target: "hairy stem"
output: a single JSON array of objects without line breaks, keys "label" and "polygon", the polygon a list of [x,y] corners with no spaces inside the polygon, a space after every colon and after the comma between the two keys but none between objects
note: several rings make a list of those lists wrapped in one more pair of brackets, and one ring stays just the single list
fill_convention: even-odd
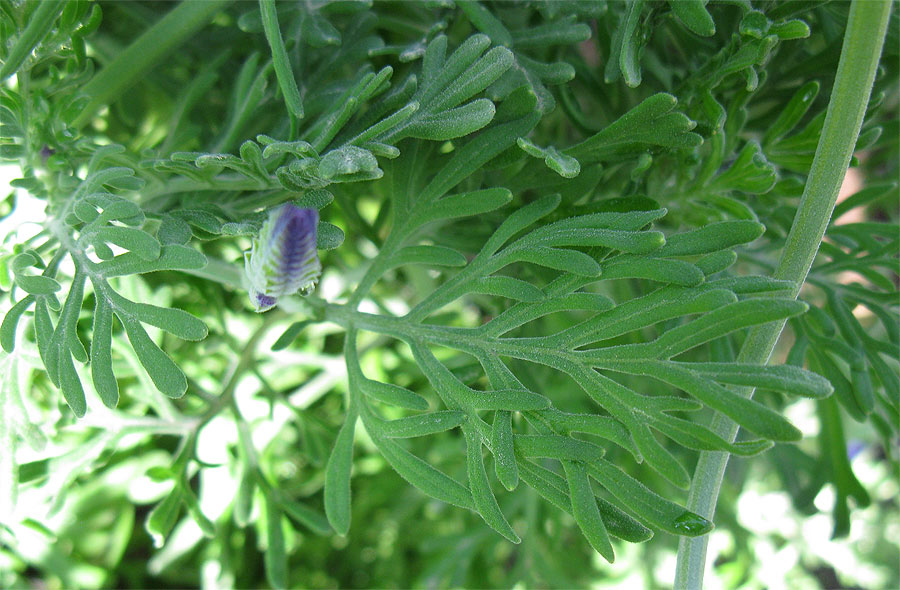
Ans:
[{"label": "hairy stem", "polygon": [[[814,260],[828,224],[863,121],[882,49],[891,6],[889,1],[855,1],[852,5],[833,91],[828,105],[825,122],[804,192],[774,278],[794,281],[792,296],[796,298]],[[722,452],[702,452],[697,466],[687,505],[689,510],[709,519],[713,517],[722,480],[729,455]],[[702,589],[708,536],[692,538],[683,537],[680,542],[675,582],[675,589]],[[738,358],[739,362],[767,362],[784,327],[783,320],[755,328],[749,333]],[[734,441],[739,426],[717,413],[712,423],[712,429],[726,440]],[[746,388],[741,393],[751,397],[754,390]]]},{"label": "hairy stem", "polygon": [[167,55],[203,27],[222,8],[233,0],[207,0],[199,1],[185,0],[146,31],[85,85],[81,92],[92,98],[73,123],[75,127],[83,127],[101,107],[112,102],[143,76]]}]

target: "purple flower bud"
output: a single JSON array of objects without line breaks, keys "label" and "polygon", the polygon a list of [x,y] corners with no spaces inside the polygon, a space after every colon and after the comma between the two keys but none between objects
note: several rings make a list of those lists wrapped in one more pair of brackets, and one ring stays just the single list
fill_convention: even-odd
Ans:
[{"label": "purple flower bud", "polygon": [[245,253],[245,273],[249,283],[251,301],[258,312],[263,312],[275,306],[279,297],[291,295],[298,292],[306,294],[313,290],[322,270],[316,251],[318,216],[317,210],[299,208],[289,202],[271,211],[258,236],[253,241],[250,252]]}]

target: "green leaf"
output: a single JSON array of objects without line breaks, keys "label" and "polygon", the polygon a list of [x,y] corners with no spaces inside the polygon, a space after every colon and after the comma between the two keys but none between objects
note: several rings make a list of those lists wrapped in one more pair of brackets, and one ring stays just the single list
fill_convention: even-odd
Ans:
[{"label": "green leaf", "polygon": [[161,247],[159,241],[149,234],[141,230],[129,227],[115,226],[104,226],[97,231],[97,237],[102,241],[115,244],[132,252],[143,260],[152,261],[158,259],[161,253]]},{"label": "green leaf", "polygon": [[512,413],[508,411],[496,411],[491,434],[491,446],[495,460],[495,471],[498,479],[507,490],[512,491],[518,486],[518,473],[512,428]]},{"label": "green leaf", "polygon": [[[595,414],[574,414],[551,410],[541,413],[554,428],[564,434],[569,434],[573,432],[592,434],[613,442],[627,450],[640,462],[641,459],[628,430],[623,424],[614,418]],[[696,402],[694,409],[699,409],[703,406]]]},{"label": "green leaf", "polygon": [[654,350],[654,354],[662,358],[669,358],[711,340],[740,329],[751,326],[784,319],[804,313],[808,308],[808,304],[792,300],[778,299],[755,300],[751,299],[736,302],[716,309],[693,321],[668,331],[652,343],[648,343],[646,347]]},{"label": "green leaf", "polygon": [[161,218],[161,222],[157,234],[157,238],[162,246],[170,244],[185,245],[190,241],[192,234],[189,224],[183,220],[169,215],[165,215]]},{"label": "green leaf", "polygon": [[694,263],[707,277],[727,269],[735,263],[737,259],[737,255],[734,251],[728,250],[723,250],[702,257]]},{"label": "green leaf", "polygon": [[751,456],[769,449],[775,444],[771,441],[760,439],[730,443],[699,424],[662,413],[659,413],[650,418],[653,428],[684,447],[704,451],[723,451],[742,456]]},{"label": "green leaf", "polygon": [[525,206],[518,209],[505,219],[503,223],[496,229],[483,248],[482,252],[493,254],[506,242],[516,234],[549,214],[560,204],[560,195],[550,195],[541,198]]},{"label": "green leaf", "polygon": [[782,40],[790,40],[803,39],[809,37],[811,33],[809,26],[802,20],[794,19],[774,24],[769,29],[770,34],[776,35]]},{"label": "green leaf", "polygon": [[127,299],[110,290],[109,294],[113,295],[112,300],[117,308],[117,314],[125,312],[141,322],[155,326],[184,340],[193,341],[203,340],[209,334],[205,323],[185,311],[178,309],[160,307],[148,304],[134,302]]},{"label": "green leaf", "polygon": [[439,220],[479,215],[502,207],[511,201],[512,197],[511,192],[503,188],[492,188],[447,196],[437,201],[430,207],[418,216],[419,223],[426,223]]},{"label": "green leaf", "polygon": [[[85,201],[93,205],[102,209],[100,215],[92,221],[98,224],[104,224],[114,220],[122,221],[142,217],[144,212],[134,203],[123,198],[107,193],[91,193],[84,197]],[[132,173],[129,169],[111,169],[114,170],[122,170]]]},{"label": "green leaf", "polygon": [[293,200],[293,204],[300,208],[313,208],[319,210],[324,208],[334,201],[334,195],[329,191],[322,189],[316,189],[306,192],[304,195],[297,199]]},{"label": "green leaf", "polygon": [[153,541],[154,547],[162,547],[167,537],[174,526],[179,515],[182,502],[183,489],[180,485],[176,485],[170,493],[159,503],[150,512],[145,523],[145,527]]},{"label": "green leaf", "polygon": [[755,221],[726,221],[708,224],[698,229],[668,236],[665,245],[654,255],[665,257],[705,254],[727,249],[742,244],[749,243],[760,237],[765,232],[765,226]]},{"label": "green leaf", "polygon": [[0,325],[0,344],[7,353],[13,352],[15,345],[16,330],[19,320],[24,312],[34,303],[35,299],[34,295],[27,295],[10,308]]},{"label": "green leaf", "polygon": [[66,4],[63,0],[49,0],[38,4],[18,38],[5,57],[5,62],[0,70],[0,81],[4,81],[13,74],[17,72],[22,65],[31,54],[33,49],[51,32],[59,14]]},{"label": "green leaf", "polygon": [[295,322],[290,325],[273,344],[271,348],[272,351],[277,351],[285,349],[292,344],[305,328],[313,322],[310,320],[305,320],[303,321]]},{"label": "green leaf", "polygon": [[513,543],[519,544],[521,540],[505,518],[490,487],[483,461],[481,441],[478,434],[472,429],[465,429],[466,433],[467,455],[467,473],[475,508],[489,526]]},{"label": "green leaf", "polygon": [[892,198],[896,196],[897,183],[881,183],[868,186],[845,199],[840,202],[835,206],[832,218],[832,224],[843,215],[854,208],[865,206],[869,204],[880,202],[887,198]]},{"label": "green leaf", "polygon": [[541,301],[544,297],[543,292],[538,288],[519,279],[505,276],[492,276],[479,279],[467,286],[470,292],[485,294],[503,297],[519,301],[532,302]]},{"label": "green leaf", "polygon": [[711,288],[718,289],[727,289],[736,294],[767,293],[778,293],[784,295],[790,294],[795,285],[792,281],[774,279],[769,277],[759,276],[744,276],[740,277],[725,278],[707,282],[706,285]]},{"label": "green leaf", "polygon": [[410,246],[397,250],[390,258],[388,263],[389,267],[394,267],[412,264],[423,264],[431,266],[445,266],[458,267],[465,266],[467,261],[465,256],[453,249],[441,246],[429,245],[424,245],[420,246]]},{"label": "green leaf", "polygon": [[198,499],[192,490],[185,486],[183,489],[183,500],[188,512],[200,528],[206,538],[216,538],[216,530],[215,526],[203,513],[200,507]]},{"label": "green leaf", "polygon": [[559,20],[523,29],[513,31],[514,44],[517,49],[558,45],[572,45],[591,39],[591,27],[583,23],[576,23],[573,15]]},{"label": "green leaf", "polygon": [[279,494],[278,499],[279,505],[286,515],[315,533],[322,536],[329,535],[332,530],[326,517],[318,512],[299,502],[290,500]]},{"label": "green leaf", "polygon": [[332,527],[339,535],[346,536],[349,530],[351,517],[351,495],[350,482],[352,462],[353,442],[357,417],[355,413],[348,415],[339,432],[326,467],[325,480],[325,512],[328,520]]},{"label": "green leaf", "polygon": [[691,363],[682,365],[694,372],[719,382],[735,385],[759,387],[810,398],[823,398],[832,394],[833,388],[827,379],[798,367],[787,365],[751,365],[732,363]]},{"label": "green leaf", "polygon": [[53,325],[49,314],[47,301],[47,297],[40,297],[36,299],[34,318],[34,330],[35,338],[42,361],[52,382],[57,383],[57,380],[53,378],[59,368],[55,359],[52,355],[55,347],[52,342],[53,336]]},{"label": "green leaf", "polygon": [[617,370],[621,370],[632,374],[647,375],[679,388],[710,407],[726,415],[745,428],[764,437],[777,441],[796,441],[802,439],[802,433],[781,415],[757,402],[744,397],[680,366],[676,363],[660,361],[623,361],[616,363]]},{"label": "green leaf", "polygon": [[264,555],[265,569],[267,581],[274,588],[279,589],[288,588],[287,557],[283,532],[282,513],[277,503],[272,499],[270,495],[266,494],[265,506],[266,538],[266,549]]},{"label": "green leaf", "polygon": [[506,258],[517,261],[527,262],[564,272],[571,272],[581,276],[590,277],[600,276],[601,265],[590,256],[580,251],[538,246],[529,248],[509,248],[503,252]]},{"label": "green leaf", "polygon": [[471,494],[467,488],[389,439],[373,436],[373,440],[381,453],[395,471],[411,484],[430,496],[450,504],[469,509],[475,509]]},{"label": "green leaf", "polygon": [[262,151],[257,143],[251,140],[246,140],[241,145],[239,149],[239,153],[242,160],[249,165],[257,177],[267,180],[270,176],[263,163]]},{"label": "green leaf", "polygon": [[111,260],[107,260],[95,265],[98,271],[106,277],[122,276],[134,274],[140,274],[162,270],[193,270],[203,268],[206,264],[206,256],[191,248],[176,244],[170,244],[162,247],[160,256],[152,261],[147,261],[133,253],[120,254]]},{"label": "green leaf", "polygon": [[420,117],[407,127],[406,136],[436,141],[453,139],[470,134],[486,126],[493,118],[496,111],[493,103],[487,99],[478,99],[464,105],[437,113]]},{"label": "green leaf", "polygon": [[481,327],[492,336],[499,336],[517,327],[541,317],[560,311],[585,311],[601,312],[611,308],[615,305],[610,299],[603,295],[592,293],[571,293],[567,295],[547,299],[536,303],[518,303],[490,321]]},{"label": "green leaf", "polygon": [[703,37],[709,37],[715,34],[716,30],[715,23],[706,8],[706,0],[669,0],[668,3],[676,17],[692,32]]},{"label": "green leaf", "polygon": [[626,508],[638,519],[660,529],[675,535],[696,536],[705,534],[713,530],[713,523],[696,514],[691,513],[680,506],[663,498],[606,460],[587,466],[588,473],[605,488]]},{"label": "green leaf", "polygon": [[735,190],[755,194],[761,194],[769,192],[775,185],[777,180],[776,166],[767,160],[758,143],[751,141],[746,144],[730,167],[715,178],[707,186],[707,190]]},{"label": "green leaf", "polygon": [[[407,104],[382,120],[372,125],[348,142],[359,146],[366,147],[373,143],[372,138],[378,138],[386,134],[389,135],[392,130],[396,128],[402,128],[404,123],[409,119],[418,111],[420,106],[418,102],[413,101]],[[414,81],[416,77],[409,77]]]},{"label": "green leaf", "polygon": [[612,41],[609,59],[605,69],[604,78],[607,83],[612,83],[622,76],[629,87],[637,87],[641,81],[641,73],[639,61],[641,46],[640,20],[645,0],[635,0],[626,4],[621,20],[616,29]]},{"label": "green leaf", "polygon": [[59,386],[68,405],[77,418],[83,417],[86,411],[86,402],[82,385],[76,371],[69,351],[61,346],[57,354]]},{"label": "green leaf", "polygon": [[[523,479],[543,497],[562,511],[572,513],[572,507],[565,479],[556,473],[527,461],[522,461],[520,465]],[[609,502],[601,498],[597,498],[599,508],[609,533],[621,539],[633,542],[642,542],[652,538],[653,532]]]},{"label": "green leaf", "polygon": [[593,548],[603,556],[611,564],[615,560],[614,552],[612,547],[592,489],[588,475],[583,465],[574,461],[564,461],[563,466],[568,481],[572,507],[572,512],[576,522]]},{"label": "green leaf", "polygon": [[665,243],[665,237],[661,232],[649,231],[642,232],[615,230],[599,228],[581,228],[559,229],[551,225],[536,230],[520,240],[519,244],[538,244],[548,246],[601,246],[629,253],[642,254],[648,253],[658,249]]},{"label": "green leaf", "polygon": [[818,95],[820,88],[820,82],[813,80],[803,85],[781,109],[775,122],[767,127],[762,140],[763,146],[768,146],[779,141],[797,126],[806,114]]},{"label": "green leaf", "polygon": [[488,35],[494,45],[499,45],[507,47],[511,47],[513,42],[511,34],[501,22],[486,8],[478,2],[474,0],[461,0],[456,3],[468,19],[478,30]]},{"label": "green leaf", "polygon": [[[499,123],[495,123],[455,150],[450,160],[421,192],[416,202],[428,207],[463,180],[513,143],[517,137],[527,134],[536,124],[540,116],[535,112],[530,112],[521,117]],[[498,112],[498,119],[502,113]]]},{"label": "green leaf", "polygon": [[537,410],[544,409],[550,406],[550,400],[544,396],[524,389],[492,390],[481,392],[464,387],[457,394],[462,402],[473,409],[480,410],[499,410],[516,411]]},{"label": "green leaf", "polygon": [[[586,140],[565,150],[566,154],[576,158],[583,164],[606,160],[632,154],[640,154],[652,147],[661,147],[671,149],[695,147],[703,142],[701,136],[691,132],[696,124],[682,113],[675,111],[678,101],[674,96],[664,93],[658,93],[644,100],[610,125]],[[631,5],[641,4],[636,2]]]},{"label": "green leaf", "polygon": [[649,529],[620,509],[608,501],[598,497],[596,499],[600,513],[609,534],[623,540],[633,543],[640,543],[650,540],[653,536],[653,531]]},{"label": "green leaf", "polygon": [[47,276],[36,276],[24,274],[26,269],[35,265],[43,264],[38,256],[30,251],[27,251],[15,256],[12,261],[11,266],[15,279],[16,284],[25,291],[32,295],[50,295],[60,290],[62,286],[54,279]]},{"label": "green leaf", "polygon": [[233,514],[235,522],[239,527],[243,528],[250,524],[254,495],[257,487],[255,474],[251,468],[244,468],[242,472],[239,487],[234,501]]},{"label": "green leaf", "polygon": [[380,423],[378,427],[386,438],[406,438],[424,436],[452,429],[463,423],[467,417],[464,412],[449,410],[416,415]]},{"label": "green leaf", "polygon": [[580,173],[581,167],[579,162],[574,158],[560,152],[553,146],[542,148],[525,138],[520,137],[516,140],[520,148],[533,157],[542,158],[547,166],[561,176],[565,178],[574,178]]},{"label": "green leaf", "polygon": [[359,173],[374,173],[379,171],[377,160],[368,150],[355,146],[348,145],[329,152],[323,156],[318,165],[317,174],[324,179],[337,179],[341,177],[347,177]]},{"label": "green leaf", "polygon": [[275,0],[259,0],[262,25],[272,53],[272,59],[277,79],[289,113],[298,119],[303,118],[304,112],[301,98],[286,49],[280,31]]},{"label": "green leaf", "polygon": [[644,257],[626,257],[622,256],[613,259],[602,266],[603,279],[638,278],[647,279],[676,285],[693,286],[701,284],[705,279],[704,273],[694,265],[683,261]]},{"label": "green leaf", "polygon": [[428,404],[427,400],[419,395],[405,388],[396,385],[370,380],[362,380],[359,385],[360,388],[366,395],[384,403],[414,410],[424,410],[428,409]]},{"label": "green leaf", "polygon": [[328,222],[320,221],[317,227],[317,248],[323,250],[332,250],[337,248],[343,243],[345,236],[342,229]]},{"label": "green leaf", "polygon": [[[208,211],[200,209],[180,209],[172,212],[172,215],[186,222],[191,226],[208,233],[213,234],[217,234],[221,233],[223,223],[214,215]],[[234,156],[226,154],[222,155],[217,155],[201,156],[198,161],[206,157],[219,159],[220,158],[228,158],[232,159],[239,164],[236,168],[241,172],[245,172],[249,173],[250,169]]]},{"label": "green leaf", "polygon": [[595,462],[600,460],[605,454],[605,450],[601,447],[592,443],[564,436],[547,434],[529,435],[518,434],[514,436],[516,450],[526,457],[533,457],[550,458],[565,461],[574,461]]},{"label": "green leaf", "polygon": [[[486,88],[503,74],[513,64],[514,60],[512,53],[504,47],[494,47],[457,76],[448,76],[449,71],[453,71],[456,62],[456,56],[463,50],[462,46],[450,57],[438,80],[450,82],[434,98],[433,102],[426,101],[432,91],[429,87],[418,101],[423,104],[428,105],[428,109],[435,112],[454,107]],[[472,38],[478,37],[484,38],[484,36],[477,35]],[[478,46],[484,42],[479,39]]]},{"label": "green leaf", "polygon": [[115,313],[125,329],[129,340],[142,365],[159,391],[170,397],[177,398],[183,396],[187,389],[187,381],[184,374],[168,355],[159,348],[152,340],[138,321],[126,313],[121,314]]},{"label": "green leaf", "polygon": [[329,21],[316,12],[308,12],[302,20],[301,38],[308,44],[314,47],[322,47],[341,44],[341,34]]},{"label": "green leaf", "polygon": [[112,308],[106,298],[102,296],[96,296],[90,354],[92,380],[96,391],[105,405],[110,408],[116,408],[119,397],[118,384],[112,370],[111,342],[112,322]]},{"label": "green leaf", "polygon": [[54,337],[58,339],[61,352],[70,353],[80,362],[84,363],[88,360],[86,350],[77,333],[77,324],[83,301],[86,275],[78,270],[72,280],[71,286],[59,319]]}]

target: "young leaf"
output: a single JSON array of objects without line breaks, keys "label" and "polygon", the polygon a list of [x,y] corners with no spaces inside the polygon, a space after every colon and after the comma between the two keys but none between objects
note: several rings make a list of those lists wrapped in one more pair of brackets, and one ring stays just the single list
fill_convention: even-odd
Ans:
[{"label": "young leaf", "polygon": [[484,466],[479,435],[471,429],[466,429],[467,457],[467,472],[472,495],[476,509],[488,525],[512,542],[517,544],[522,541],[512,528],[502,513],[490,487]]},{"label": "young leaf", "polygon": [[266,536],[265,569],[267,579],[273,588],[279,589],[288,588],[287,561],[285,543],[283,533],[283,515],[277,503],[272,499],[270,495],[266,494],[265,508]]},{"label": "young leaf", "polygon": [[397,250],[389,260],[389,266],[394,267],[412,264],[423,264],[431,266],[447,266],[456,267],[465,266],[466,262],[466,257],[453,249],[441,246],[427,245],[421,246],[410,246]]},{"label": "young leaf", "polygon": [[389,439],[373,436],[373,440],[381,453],[399,475],[426,494],[437,499],[462,508],[475,509],[471,494],[467,488],[455,480],[438,470]]},{"label": "young leaf", "polygon": [[264,31],[272,52],[272,59],[277,78],[287,107],[292,116],[300,120],[304,115],[302,101],[280,31],[276,6],[274,0],[260,0],[261,19]]},{"label": "young leaf", "polygon": [[573,461],[564,461],[563,466],[568,482],[572,505],[572,512],[575,520],[593,548],[601,554],[611,564],[615,558],[614,553],[589,480],[586,470],[580,463]]},{"label": "young leaf", "polygon": [[384,403],[414,410],[424,410],[428,409],[428,402],[424,398],[413,392],[405,388],[396,385],[370,380],[362,380],[359,385],[360,389],[367,395],[375,399]]},{"label": "young leaf", "polygon": [[150,511],[145,524],[145,528],[152,538],[154,546],[158,548],[163,546],[167,537],[174,526],[179,515],[182,502],[183,492],[181,485],[176,484],[172,491],[158,504]]},{"label": "young leaf", "polygon": [[465,421],[466,417],[465,413],[453,410],[428,413],[382,422],[379,427],[384,436],[391,438],[405,438],[425,436],[457,427]]},{"label": "young leaf", "polygon": [[185,375],[166,353],[161,350],[152,340],[138,321],[128,314],[115,312],[125,329],[128,338],[138,357],[154,384],[162,393],[174,398],[182,397],[187,389],[187,381]]},{"label": "young leaf", "polygon": [[13,352],[15,345],[16,330],[19,320],[24,312],[34,303],[35,299],[34,295],[27,295],[10,308],[0,325],[0,344],[7,353]]},{"label": "young leaf", "polygon": [[495,471],[498,479],[507,490],[512,491],[518,486],[518,473],[512,428],[512,413],[508,411],[496,411],[494,419],[491,436],[491,446],[495,460]]},{"label": "young leaf", "polygon": [[357,418],[355,414],[349,414],[339,432],[327,464],[325,480],[325,511],[329,522],[337,533],[345,536],[349,531],[351,515],[350,490],[350,483],[352,460],[352,448]]},{"label": "young leaf", "polygon": [[280,507],[287,516],[317,534],[322,536],[329,535],[332,530],[326,517],[319,512],[313,510],[300,502],[290,500],[279,495],[278,502]]}]

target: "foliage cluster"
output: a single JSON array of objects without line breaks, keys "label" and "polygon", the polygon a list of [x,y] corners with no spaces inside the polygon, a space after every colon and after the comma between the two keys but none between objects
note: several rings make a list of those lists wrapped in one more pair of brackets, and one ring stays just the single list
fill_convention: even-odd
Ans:
[{"label": "foliage cluster", "polygon": [[[17,585],[36,573],[64,587],[185,585],[250,586],[309,586],[583,585],[604,567],[564,568],[573,555],[606,559],[659,533],[696,538],[713,530],[712,519],[686,504],[698,453],[720,452],[772,462],[797,508],[810,513],[823,486],[835,489],[834,535],[849,534],[851,508],[871,502],[849,459],[847,430],[858,423],[890,472],[896,474],[900,393],[897,224],[898,68],[896,10],[873,85],[844,98],[866,108],[852,164],[866,185],[838,205],[808,277],[775,278],[784,251],[806,191],[825,189],[811,171],[823,133],[850,10],[849,3],[738,1],[369,2],[365,0],[153,3],[0,0],[1,156],[20,168],[0,211],[14,219],[29,204],[42,203],[42,214],[6,235],[0,260],[3,297],[0,366],[0,585]],[[277,310],[254,315],[243,276],[243,254],[274,207],[286,202],[318,210],[317,244],[324,274],[316,293],[280,300]],[[788,322],[774,364],[744,358],[748,330]],[[802,397],[815,409],[821,429],[812,445],[787,417]],[[196,579],[179,578],[172,564],[190,559]],[[726,418],[742,428],[736,441],[714,425]],[[68,540],[36,552],[32,537]],[[153,551],[146,571],[133,565]]]}]

